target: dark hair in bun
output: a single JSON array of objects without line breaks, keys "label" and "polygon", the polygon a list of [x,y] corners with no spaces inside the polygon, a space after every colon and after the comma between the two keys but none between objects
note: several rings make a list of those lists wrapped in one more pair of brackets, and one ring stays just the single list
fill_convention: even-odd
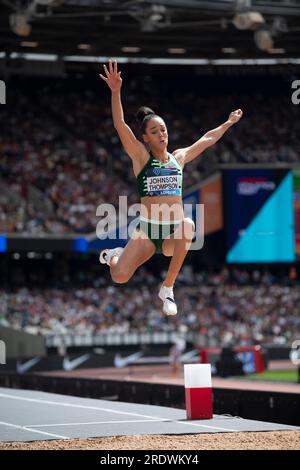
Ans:
[{"label": "dark hair in bun", "polygon": [[140,126],[142,133],[145,133],[147,124],[149,120],[158,115],[150,108],[144,106],[139,108],[136,114],[136,119],[140,125]]}]

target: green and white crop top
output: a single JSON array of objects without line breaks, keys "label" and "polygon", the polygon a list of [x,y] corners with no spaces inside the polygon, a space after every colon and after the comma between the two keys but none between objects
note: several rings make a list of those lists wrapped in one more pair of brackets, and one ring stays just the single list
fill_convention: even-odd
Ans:
[{"label": "green and white crop top", "polygon": [[146,164],[137,176],[138,190],[140,197],[151,196],[182,196],[183,170],[177,160],[172,154],[168,153],[169,158],[167,163],[162,163],[154,157],[151,151],[149,153],[150,157]]}]

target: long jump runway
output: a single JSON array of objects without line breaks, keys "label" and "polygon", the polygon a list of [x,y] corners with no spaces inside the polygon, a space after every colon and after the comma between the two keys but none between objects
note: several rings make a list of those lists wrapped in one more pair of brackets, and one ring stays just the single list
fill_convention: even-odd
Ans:
[{"label": "long jump runway", "polygon": [[23,442],[37,440],[63,439],[139,435],[156,435],[171,434],[176,435],[206,433],[224,433],[228,432],[298,430],[299,428],[292,426],[257,421],[220,415],[214,415],[212,420],[190,421],[186,420],[185,410],[157,406],[136,404],[75,397],[41,392],[37,391],[0,388],[0,441],[4,442],[19,441]]}]

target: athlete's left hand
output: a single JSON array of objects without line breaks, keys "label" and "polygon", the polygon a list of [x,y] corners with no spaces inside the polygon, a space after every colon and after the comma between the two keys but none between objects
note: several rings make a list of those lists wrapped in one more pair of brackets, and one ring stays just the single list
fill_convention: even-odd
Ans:
[{"label": "athlete's left hand", "polygon": [[235,124],[236,123],[240,120],[243,115],[243,110],[242,112],[241,108],[230,113],[228,120],[231,124]]}]

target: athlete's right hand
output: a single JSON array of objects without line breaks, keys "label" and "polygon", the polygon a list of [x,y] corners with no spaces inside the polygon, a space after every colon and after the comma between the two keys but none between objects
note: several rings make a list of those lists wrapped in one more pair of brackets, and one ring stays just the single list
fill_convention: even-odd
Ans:
[{"label": "athlete's right hand", "polygon": [[112,60],[109,60],[109,68],[108,70],[105,64],[103,65],[106,76],[106,77],[101,74],[99,74],[101,78],[105,81],[111,90],[112,91],[117,91],[121,89],[122,83],[121,72],[118,72],[117,67],[117,61],[112,62]]}]

